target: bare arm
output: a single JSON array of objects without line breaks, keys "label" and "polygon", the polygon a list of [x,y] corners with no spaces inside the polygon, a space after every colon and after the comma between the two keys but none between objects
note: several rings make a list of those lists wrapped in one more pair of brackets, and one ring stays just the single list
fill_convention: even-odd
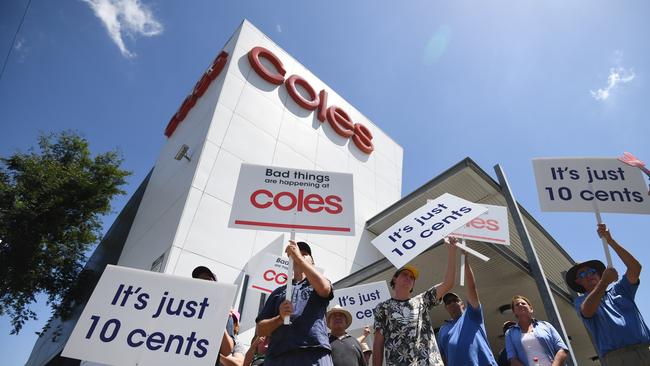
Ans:
[{"label": "bare arm", "polygon": [[605,224],[599,224],[597,232],[599,236],[605,239],[626,266],[626,271],[625,275],[631,284],[635,284],[638,282],[642,268],[640,262],[633,256],[615,240],[612,237],[610,232],[607,228]]},{"label": "bare arm", "polygon": [[480,304],[474,277],[473,271],[470,265],[468,256],[465,256],[465,284],[467,288],[467,301],[471,304],[474,309],[478,309]]},{"label": "bare arm", "polygon": [[611,267],[607,267],[603,272],[601,278],[599,282],[596,286],[586,297],[584,301],[581,305],[581,314],[586,318],[590,318],[594,315],[598,308],[601,300],[606,290],[608,285],[613,282],[619,277],[615,269]]},{"label": "bare arm", "polygon": [[250,366],[254,358],[257,348],[260,343],[265,341],[265,337],[255,336],[250,346],[245,355],[243,363],[244,366]]},{"label": "bare arm", "polygon": [[454,237],[448,237],[444,239],[448,246],[448,257],[447,268],[443,282],[436,285],[435,286],[438,299],[441,299],[443,295],[449,291],[454,286],[455,282],[455,275],[456,267],[455,269],[456,257],[456,247],[457,239]]},{"label": "bare arm", "polygon": [[224,335],[223,335],[219,352],[222,354],[226,354],[227,355],[231,354],[234,347],[234,340],[230,337],[226,331],[224,331]]},{"label": "bare arm", "polygon": [[278,328],[283,325],[283,320],[285,316],[290,316],[293,311],[293,306],[289,300],[284,300],[280,306],[279,311],[279,315],[271,318],[267,319],[260,320],[257,324],[257,334],[261,336],[269,336]]},{"label": "bare arm", "polygon": [[383,362],[384,350],[384,337],[378,329],[376,329],[374,339],[373,345],[372,360],[372,366],[382,366]]},{"label": "bare arm", "polygon": [[243,366],[244,364],[244,357],[245,356],[240,353],[236,353],[228,356],[223,356],[225,355],[221,354],[219,361],[223,366]]},{"label": "bare arm", "polygon": [[298,247],[294,241],[290,241],[290,244],[286,250],[287,255],[293,259],[295,265],[297,264],[302,269],[310,284],[321,298],[328,298],[332,290],[330,281],[319,272],[316,269],[312,263],[304,258],[299,251]]},{"label": "bare arm", "polygon": [[365,326],[363,330],[363,331],[362,335],[357,338],[357,340],[360,344],[364,342],[370,334],[371,331],[369,326]]},{"label": "bare arm", "polygon": [[555,355],[554,360],[553,358],[552,366],[561,366],[565,365],[565,362],[568,356],[568,352],[564,349],[560,349]]}]

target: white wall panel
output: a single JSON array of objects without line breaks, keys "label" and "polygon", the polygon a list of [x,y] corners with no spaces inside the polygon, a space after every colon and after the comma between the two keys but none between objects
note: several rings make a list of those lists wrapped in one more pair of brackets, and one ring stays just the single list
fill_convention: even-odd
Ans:
[{"label": "white wall panel", "polygon": [[235,114],[232,119],[222,147],[244,161],[250,163],[267,165],[271,164],[276,143],[276,139],[239,115]]},{"label": "white wall panel", "polygon": [[205,192],[210,195],[230,204],[232,203],[241,165],[243,161],[224,149],[222,149],[219,154],[213,167]]}]

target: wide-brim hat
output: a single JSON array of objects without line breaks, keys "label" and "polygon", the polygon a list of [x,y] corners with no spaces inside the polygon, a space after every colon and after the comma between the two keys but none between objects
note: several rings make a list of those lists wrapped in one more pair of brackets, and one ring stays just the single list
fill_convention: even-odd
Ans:
[{"label": "wide-brim hat", "polygon": [[398,277],[401,272],[404,271],[410,271],[413,276],[415,280],[417,280],[419,276],[419,270],[415,267],[411,265],[405,265],[397,270],[394,275],[393,278],[394,278]]},{"label": "wide-brim hat", "polygon": [[352,317],[350,312],[339,305],[337,304],[328,311],[327,310],[326,316],[326,320],[328,325],[329,325],[329,321],[332,314],[336,313],[340,313],[344,315],[346,319],[346,329],[351,325],[352,321]]},{"label": "wide-brim hat", "polygon": [[208,268],[204,266],[197,266],[192,272],[192,278],[199,278],[199,276],[203,273],[207,273],[212,277],[214,281],[217,281],[217,278],[215,274]]},{"label": "wide-brim hat", "polygon": [[583,267],[587,267],[595,269],[601,277],[606,267],[600,260],[592,260],[576,264],[570,268],[567,272],[565,276],[565,280],[568,286],[575,291],[579,293],[586,293],[586,289],[582,286],[576,283],[576,276],[578,269]]}]

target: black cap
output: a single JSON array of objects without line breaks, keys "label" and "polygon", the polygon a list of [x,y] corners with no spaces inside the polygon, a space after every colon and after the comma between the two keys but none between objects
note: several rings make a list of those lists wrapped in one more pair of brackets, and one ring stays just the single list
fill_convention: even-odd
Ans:
[{"label": "black cap", "polygon": [[453,298],[458,299],[462,301],[462,300],[460,297],[460,296],[453,292],[449,292],[444,295],[443,296],[442,301],[443,299],[443,303],[446,303],[448,299]]},{"label": "black cap", "polygon": [[199,277],[202,273],[206,273],[210,275],[211,276],[213,281],[217,281],[217,278],[215,274],[208,268],[204,266],[197,266],[192,272],[192,278],[199,278]]},{"label": "black cap", "polygon": [[305,252],[309,254],[313,258],[312,252],[310,247],[306,242],[300,241],[296,243],[297,244],[301,252]]}]

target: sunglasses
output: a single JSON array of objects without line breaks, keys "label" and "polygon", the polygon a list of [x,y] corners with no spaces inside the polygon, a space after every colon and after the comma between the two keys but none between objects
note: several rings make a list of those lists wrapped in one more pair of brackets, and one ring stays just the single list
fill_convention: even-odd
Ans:
[{"label": "sunglasses", "polygon": [[584,279],[588,276],[590,276],[595,274],[599,271],[595,270],[597,269],[591,268],[586,269],[586,270],[576,274],[576,279]]}]

